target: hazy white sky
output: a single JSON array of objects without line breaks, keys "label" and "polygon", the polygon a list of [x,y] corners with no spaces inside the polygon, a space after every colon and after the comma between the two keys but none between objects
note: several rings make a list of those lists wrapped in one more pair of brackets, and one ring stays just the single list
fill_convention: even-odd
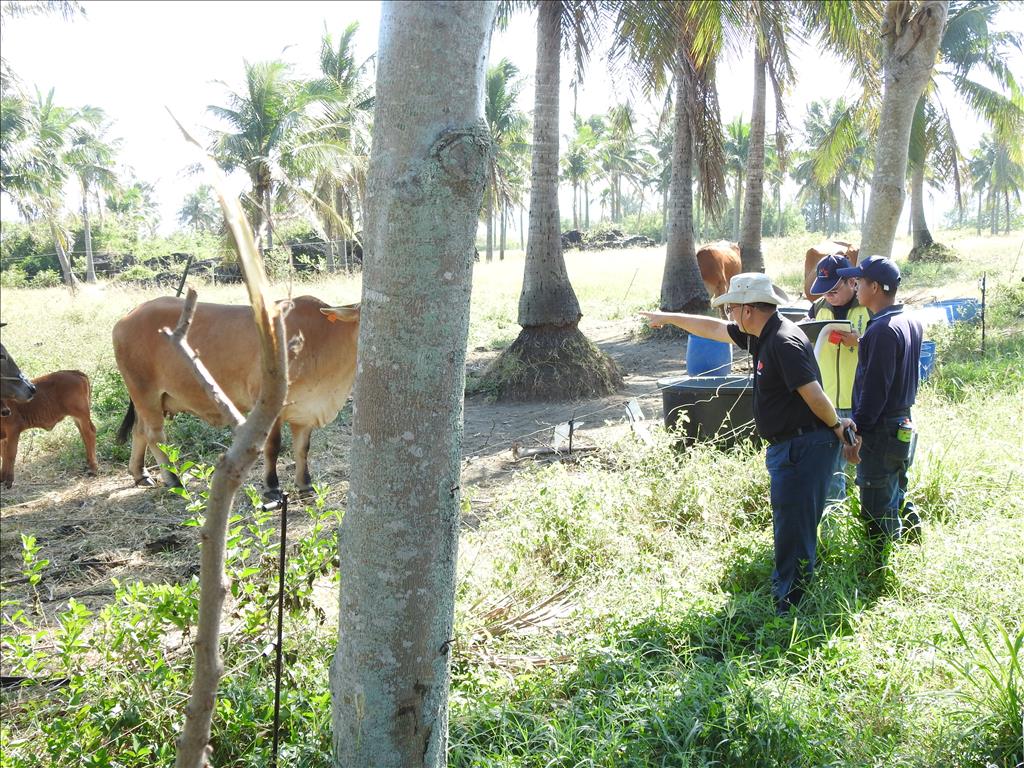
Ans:
[{"label": "hazy white sky", "polygon": [[[84,0],[87,17],[68,22],[52,17],[20,18],[6,22],[2,42],[5,59],[29,87],[54,88],[57,103],[67,106],[93,105],[103,108],[114,122],[112,134],[123,139],[121,158],[143,180],[154,184],[161,202],[162,231],[172,230],[182,199],[202,181],[197,177],[182,177],[180,170],[195,160],[168,115],[168,108],[204,142],[205,127],[213,125],[206,105],[223,103],[224,81],[236,86],[242,78],[242,58],[255,61],[281,57],[294,64],[296,75],[315,74],[321,36],[325,28],[337,37],[350,21],[360,21],[355,50],[362,60],[377,50],[380,2],[328,2],[256,0],[245,3],[191,0],[166,1]],[[818,56],[808,44],[797,48],[798,85],[786,103],[793,131],[799,130],[807,104],[812,100],[855,95],[847,73],[830,57]],[[719,69],[718,80],[724,121],[750,112],[752,61],[750,55],[728,59]],[[522,13],[492,42],[491,61],[507,56],[532,77],[535,58],[534,16]],[[594,60],[588,81],[578,90],[578,112],[583,115],[601,112],[630,96],[623,78],[609,78],[602,61]],[[965,147],[976,146],[982,128],[959,111],[955,116],[966,132]],[[572,100],[568,90],[569,66],[563,66],[563,134],[569,130]],[[1024,12],[1004,13],[1004,23],[1024,29]],[[533,110],[532,86],[525,88],[522,109]],[[1018,58],[1012,70],[1024,77],[1024,58]],[[769,126],[773,125],[772,106],[769,98]],[[14,217],[5,207],[4,218]],[[641,106],[648,114],[654,106]]]}]

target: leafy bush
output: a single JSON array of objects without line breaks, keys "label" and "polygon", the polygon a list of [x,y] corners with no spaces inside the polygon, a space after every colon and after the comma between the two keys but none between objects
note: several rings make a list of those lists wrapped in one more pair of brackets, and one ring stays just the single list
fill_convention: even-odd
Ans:
[{"label": "leafy bush", "polygon": [[29,283],[28,277],[25,271],[20,265],[15,264],[0,272],[0,287],[13,288],[21,288],[26,287]]},{"label": "leafy bush", "polygon": [[30,281],[30,287],[37,288],[46,288],[60,286],[64,282],[59,271],[44,269],[36,272]]}]

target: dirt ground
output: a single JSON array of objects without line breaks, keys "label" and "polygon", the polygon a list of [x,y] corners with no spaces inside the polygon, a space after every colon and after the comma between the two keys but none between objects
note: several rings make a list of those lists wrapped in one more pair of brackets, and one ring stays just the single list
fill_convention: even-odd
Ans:
[{"label": "dirt ground", "polygon": [[[198,570],[197,529],[179,525],[189,516],[181,499],[161,490],[134,487],[125,466],[102,462],[99,477],[86,477],[77,470],[64,470],[32,447],[28,434],[22,442],[14,488],[0,492],[0,578],[4,598],[27,606],[30,602],[27,581],[21,574],[21,533],[35,536],[43,557],[50,561],[38,593],[45,614],[63,610],[71,596],[95,610],[113,596],[112,576],[120,581],[175,582],[189,577]],[[496,404],[484,396],[470,396],[465,403],[463,485],[475,515],[483,515],[517,471],[536,459],[515,459],[513,443],[526,451],[551,445],[553,425],[573,419],[582,423],[574,434],[574,446],[591,446],[616,437],[630,430],[624,404],[635,396],[650,423],[660,423],[663,407],[657,379],[685,373],[685,340],[636,337],[637,320],[629,319],[614,323],[592,323],[582,327],[587,336],[616,361],[624,373],[625,389],[612,396],[573,403],[537,404]],[[343,506],[347,490],[350,425],[345,415],[315,433],[310,455],[315,482],[329,486],[329,501]],[[482,349],[469,350],[467,370],[480,372],[497,353]],[[283,481],[294,468],[289,456],[283,456],[279,470]],[[302,535],[302,522],[290,516],[290,537]],[[258,462],[250,481],[258,487],[261,469]]]}]

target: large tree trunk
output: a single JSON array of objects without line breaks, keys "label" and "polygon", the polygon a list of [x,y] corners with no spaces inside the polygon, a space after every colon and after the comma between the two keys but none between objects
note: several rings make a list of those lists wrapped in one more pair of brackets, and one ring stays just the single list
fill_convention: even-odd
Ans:
[{"label": "large tree trunk", "polygon": [[747,179],[745,199],[739,238],[742,272],[764,272],[764,265],[761,242],[763,207],[763,192],[765,131],[766,66],[764,57],[759,47],[755,46],[754,67],[754,88],[749,140],[748,158],[746,167]]},{"label": "large tree trunk", "polygon": [[948,10],[948,0],[925,0],[914,14],[911,4],[901,0],[889,0],[882,25],[884,81],[884,93],[876,146],[871,198],[860,249],[861,254],[890,255],[904,199],[910,130],[917,103],[933,69]]},{"label": "large tree trunk", "polygon": [[52,214],[47,214],[47,220],[54,243],[55,249],[62,272],[62,277],[65,284],[74,291],[77,286],[78,282],[72,270],[71,261],[69,256],[66,251],[63,236]]},{"label": "large tree trunk", "polygon": [[92,284],[96,284],[96,279],[91,234],[91,226],[89,217],[88,204],[89,190],[87,185],[83,184],[82,189],[83,193],[82,208],[83,224],[86,258],[86,271],[85,282]]},{"label": "large tree trunk", "polygon": [[934,240],[929,231],[925,217],[924,204],[924,165],[911,168],[911,217],[914,249],[925,248],[933,244]]},{"label": "large tree trunk", "polygon": [[1004,233],[1009,235],[1011,227],[1011,219],[1010,200],[1009,191],[1008,188],[1004,190],[1005,212],[1005,226]]},{"label": "large tree trunk", "polygon": [[666,258],[662,281],[660,307],[663,311],[697,313],[707,312],[710,308],[709,297],[701,276],[696,258],[693,223],[693,162],[692,105],[695,97],[691,70],[683,51],[679,51],[675,67],[676,99],[674,116],[675,120],[671,161],[671,170]]},{"label": "large tree trunk", "polygon": [[577,298],[569,281],[561,248],[558,197],[558,132],[562,2],[547,2],[539,4],[535,89],[534,129],[531,180],[529,238],[518,317],[522,329],[515,342],[494,361],[485,375],[485,383],[502,400],[568,400],[609,394],[622,386],[621,374],[613,362],[599,351],[578,329],[581,312]]},{"label": "large tree trunk", "polygon": [[446,765],[449,665],[453,631],[465,361],[475,233],[486,179],[489,138],[482,112],[484,79],[495,6],[494,2],[385,3],[382,8],[373,142],[368,189],[359,371],[355,384],[349,500],[339,537],[341,578],[339,640],[330,675],[337,765],[400,768]]}]

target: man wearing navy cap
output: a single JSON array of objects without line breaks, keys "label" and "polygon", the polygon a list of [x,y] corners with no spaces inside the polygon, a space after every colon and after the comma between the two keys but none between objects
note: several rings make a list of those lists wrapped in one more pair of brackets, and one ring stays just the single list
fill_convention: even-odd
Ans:
[{"label": "man wearing navy cap", "polygon": [[[858,299],[873,315],[862,338],[853,391],[854,420],[859,436],[854,447],[843,449],[850,460],[857,464],[857,482],[861,490],[861,508],[871,538],[877,542],[885,536],[896,539],[918,525],[920,521],[910,501],[904,507],[908,470],[913,457],[914,439],[911,413],[919,383],[919,360],[923,334],[920,322],[904,312],[895,299],[901,277],[899,269],[891,259],[872,255],[855,267],[837,269],[837,274],[844,278],[856,278]],[[907,518],[906,526],[901,518],[901,510]]]},{"label": "man wearing navy cap", "polygon": [[[852,417],[853,388],[858,359],[859,340],[864,333],[871,315],[867,308],[858,303],[855,278],[840,278],[837,270],[850,267],[850,262],[843,254],[826,255],[818,262],[811,293],[822,296],[811,305],[808,315],[813,320],[845,320],[850,322],[850,331],[833,331],[826,343],[816,348],[817,360],[820,369],[823,389],[836,408],[840,418]],[[831,481],[826,498],[829,503],[840,503],[847,498],[847,459],[839,452],[836,464],[832,469]]]}]

